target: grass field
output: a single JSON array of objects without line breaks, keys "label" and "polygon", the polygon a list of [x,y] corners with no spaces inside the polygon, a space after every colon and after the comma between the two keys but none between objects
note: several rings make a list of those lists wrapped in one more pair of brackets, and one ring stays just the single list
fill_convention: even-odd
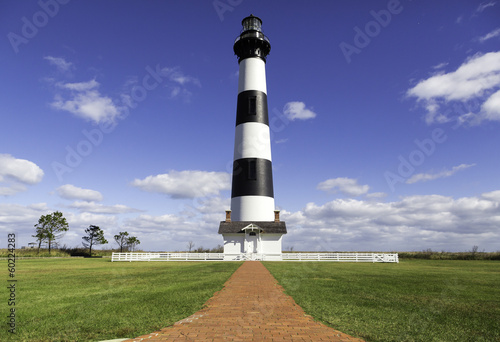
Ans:
[{"label": "grass field", "polygon": [[316,319],[340,331],[371,341],[500,341],[500,261],[460,261],[412,260],[394,264],[371,264],[299,262],[264,262],[265,265],[285,289],[305,311]]},{"label": "grass field", "polygon": [[[113,263],[108,259],[54,259],[16,260],[16,333],[12,334],[7,331],[8,310],[7,299],[9,295],[7,286],[2,286],[4,301],[1,306],[1,318],[0,341],[92,341],[139,336],[165,327],[196,312],[217,291],[221,289],[223,284],[242,263],[168,262],[155,262]],[[7,262],[5,261],[4,279],[3,284],[7,284]]]},{"label": "grass field", "polygon": [[[290,262],[263,262],[285,289],[308,314],[340,331],[372,341],[500,341],[500,261],[477,261],[409,260],[397,264]],[[16,264],[16,335],[7,333],[8,289],[4,286],[4,303],[1,307],[0,341],[90,341],[139,336],[165,327],[196,312],[223,284],[242,263],[206,262],[152,262],[112,263],[107,259],[37,259],[33,260],[18,260]],[[4,283],[8,273],[5,269]]]}]

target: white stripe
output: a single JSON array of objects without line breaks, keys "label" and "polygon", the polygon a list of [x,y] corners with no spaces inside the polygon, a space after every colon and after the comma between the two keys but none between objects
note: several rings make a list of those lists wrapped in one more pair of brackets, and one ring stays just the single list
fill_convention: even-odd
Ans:
[{"label": "white stripe", "polygon": [[249,90],[256,90],[261,91],[267,94],[266,81],[265,67],[265,63],[262,59],[258,58],[246,58],[239,63],[239,80],[238,93]]},{"label": "white stripe", "polygon": [[238,197],[231,198],[231,221],[274,221],[274,213],[275,207],[274,198],[265,196],[242,196]]},{"label": "white stripe", "polygon": [[234,160],[245,158],[262,158],[271,161],[271,147],[269,126],[261,123],[247,122],[236,126],[234,152]]}]

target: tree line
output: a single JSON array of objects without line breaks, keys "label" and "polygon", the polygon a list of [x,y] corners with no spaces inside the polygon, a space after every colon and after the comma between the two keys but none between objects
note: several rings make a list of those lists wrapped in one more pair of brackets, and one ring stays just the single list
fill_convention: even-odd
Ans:
[{"label": "tree line", "polygon": [[[63,236],[65,232],[69,230],[69,226],[66,219],[61,212],[57,211],[50,214],[42,215],[38,221],[38,223],[34,225],[35,229],[35,235],[31,235],[36,238],[38,243],[38,252],[43,244],[47,244],[49,253],[50,254],[52,248],[57,242]],[[82,237],[83,240],[82,245],[89,250],[90,257],[92,254],[92,248],[96,246],[96,245],[107,244],[108,242],[104,236],[104,232],[99,226],[91,225],[84,230],[86,235]],[[136,246],[140,244],[140,241],[134,236],[129,236],[129,232],[119,232],[119,234],[114,235],[114,239],[120,248],[120,253],[124,250],[135,250]]]}]

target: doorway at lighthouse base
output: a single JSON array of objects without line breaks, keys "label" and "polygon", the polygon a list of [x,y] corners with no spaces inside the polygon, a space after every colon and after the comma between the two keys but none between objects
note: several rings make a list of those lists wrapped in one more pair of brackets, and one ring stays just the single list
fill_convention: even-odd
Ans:
[{"label": "doorway at lighthouse base", "polygon": [[219,234],[222,234],[224,241],[224,254],[227,255],[227,259],[231,259],[231,255],[243,255],[246,260],[259,260],[264,253],[267,259],[271,258],[274,253],[277,259],[282,252],[282,235],[286,233],[286,226],[284,221],[275,222],[259,221],[255,222],[243,221],[235,221],[231,222],[221,222],[219,228]]}]

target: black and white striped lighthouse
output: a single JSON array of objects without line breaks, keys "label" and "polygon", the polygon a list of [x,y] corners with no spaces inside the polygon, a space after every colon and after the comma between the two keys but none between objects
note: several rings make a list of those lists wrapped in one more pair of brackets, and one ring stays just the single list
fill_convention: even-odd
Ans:
[{"label": "black and white striped lighthouse", "polygon": [[251,15],[242,20],[243,30],[233,45],[234,53],[239,57],[239,78],[236,121],[234,153],[231,202],[232,221],[273,221],[275,208],[273,186],[270,134],[268,115],[266,79],[265,71],[266,57],[269,53],[271,48],[269,40],[261,30],[262,22],[260,18]]},{"label": "black and white striped lighthouse", "polygon": [[250,15],[242,20],[243,29],[235,41],[233,49],[238,58],[239,68],[239,76],[232,180],[231,209],[226,212],[226,220],[220,223],[219,232],[224,238],[224,253],[229,257],[242,253],[256,257],[271,254],[278,258],[281,254],[281,236],[287,232],[285,222],[279,220],[279,211],[275,210],[269,121],[268,116],[266,77],[265,70],[267,56],[271,48],[269,39],[265,36],[261,29],[262,22],[260,18]]}]

